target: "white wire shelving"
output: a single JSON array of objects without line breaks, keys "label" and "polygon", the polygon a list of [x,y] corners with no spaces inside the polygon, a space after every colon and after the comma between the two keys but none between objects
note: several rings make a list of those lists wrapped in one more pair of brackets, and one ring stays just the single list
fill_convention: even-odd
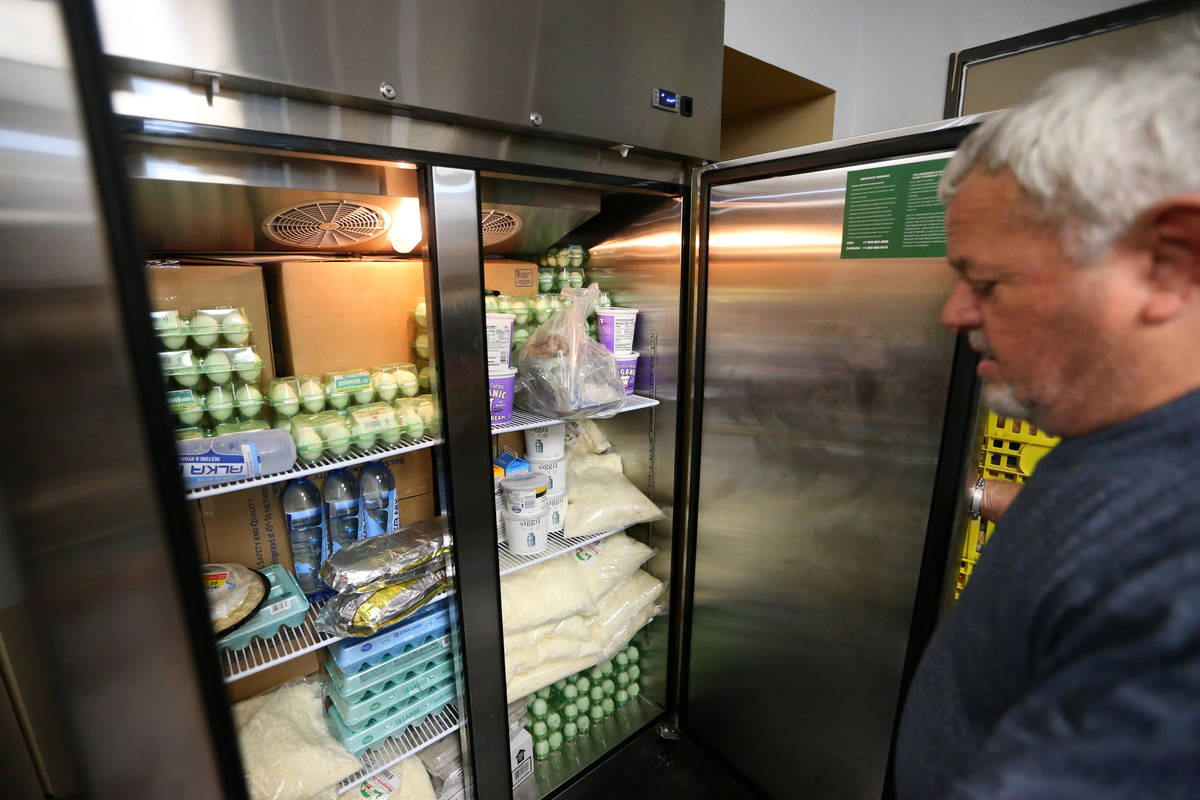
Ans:
[{"label": "white wire shelving", "polygon": [[622,527],[586,537],[568,538],[561,533],[550,533],[546,550],[534,555],[514,555],[505,543],[498,543],[500,571],[502,577],[569,552],[597,542],[622,531]]},{"label": "white wire shelving", "polygon": [[[511,422],[491,426],[492,434],[515,432],[544,425],[562,422],[564,420],[544,416],[520,409],[513,409]],[[659,400],[639,395],[633,395],[626,398],[622,405],[616,409],[614,413],[624,413],[652,407],[659,405]]]},{"label": "white wire shelving", "polygon": [[337,457],[327,456],[310,463],[297,462],[291,469],[276,473],[187,491],[185,495],[186,499],[192,500],[289,480],[302,476],[331,471],[336,468],[356,465],[375,460],[379,460],[431,447],[441,442],[439,438],[426,436],[412,442],[394,446],[378,446],[368,451],[355,453]]},{"label": "white wire shelving", "polygon": [[420,724],[406,728],[401,734],[389,737],[378,747],[366,751],[360,759],[362,766],[358,772],[340,782],[338,786],[338,795],[346,795],[353,792],[361,783],[458,730],[462,726],[458,710],[453,704],[447,704],[440,712],[430,715]]}]

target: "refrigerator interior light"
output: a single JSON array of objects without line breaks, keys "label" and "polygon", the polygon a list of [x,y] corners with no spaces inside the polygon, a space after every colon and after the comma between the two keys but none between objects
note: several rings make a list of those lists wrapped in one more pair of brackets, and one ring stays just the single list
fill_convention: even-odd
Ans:
[{"label": "refrigerator interior light", "polygon": [[410,253],[419,245],[423,238],[423,232],[418,198],[413,197],[401,198],[399,205],[393,211],[393,223],[387,235],[389,241],[398,253]]}]

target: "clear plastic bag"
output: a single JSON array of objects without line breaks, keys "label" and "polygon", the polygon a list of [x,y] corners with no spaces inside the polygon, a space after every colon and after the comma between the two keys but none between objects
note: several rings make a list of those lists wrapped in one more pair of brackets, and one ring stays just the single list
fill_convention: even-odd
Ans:
[{"label": "clear plastic bag", "polygon": [[361,769],[361,763],[330,735],[325,723],[323,686],[318,678],[308,676],[233,705],[233,713],[250,800],[304,800],[327,797],[337,791],[336,783]]},{"label": "clear plastic bag", "polygon": [[664,518],[662,511],[633,485],[619,470],[619,461],[607,456],[587,456],[586,466],[578,469],[574,458],[569,462],[567,483],[569,487],[564,536],[568,538],[581,538],[616,529],[626,528],[639,523],[656,521]]},{"label": "clear plastic bag", "polygon": [[562,419],[612,416],[625,399],[625,391],[613,354],[587,335],[587,319],[600,294],[598,286],[594,283],[585,289],[564,289],[561,296],[573,302],[556,311],[530,337],[517,353],[518,374],[514,389],[515,405],[536,413]]}]

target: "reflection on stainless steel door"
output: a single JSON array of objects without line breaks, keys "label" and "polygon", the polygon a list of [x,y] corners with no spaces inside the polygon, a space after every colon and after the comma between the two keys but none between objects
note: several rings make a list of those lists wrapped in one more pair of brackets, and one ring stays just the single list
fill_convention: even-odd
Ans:
[{"label": "reflection on stainless steel door", "polygon": [[954,341],[939,325],[938,312],[951,278],[941,259],[839,259],[846,170],[837,169],[714,187],[710,209],[708,310],[689,711],[690,727],[773,797],[878,798],[882,788],[932,487]]}]

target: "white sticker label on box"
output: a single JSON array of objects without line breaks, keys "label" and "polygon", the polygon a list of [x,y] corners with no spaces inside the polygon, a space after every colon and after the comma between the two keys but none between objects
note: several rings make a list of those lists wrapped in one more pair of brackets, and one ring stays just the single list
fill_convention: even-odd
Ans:
[{"label": "white sticker label on box", "polygon": [[287,598],[271,605],[266,609],[268,614],[273,615],[277,615],[290,609],[293,604],[293,598]]}]

